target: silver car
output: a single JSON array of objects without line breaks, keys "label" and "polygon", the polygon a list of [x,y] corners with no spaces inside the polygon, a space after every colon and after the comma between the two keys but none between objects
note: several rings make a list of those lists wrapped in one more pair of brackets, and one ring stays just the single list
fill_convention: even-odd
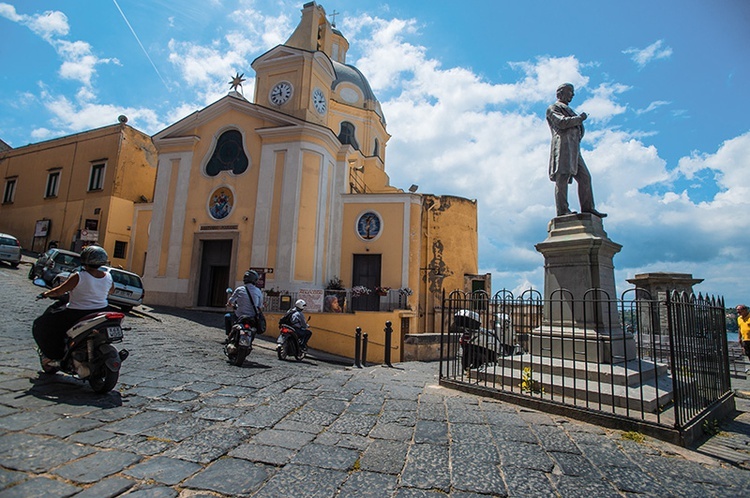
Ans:
[{"label": "silver car", "polygon": [[47,285],[52,285],[55,280],[57,275],[61,273],[68,273],[73,271],[81,265],[81,261],[79,253],[56,248],[51,248],[43,254],[32,264],[27,277],[32,280],[41,277]]},{"label": "silver car", "polygon": [[17,268],[21,260],[21,247],[19,241],[14,236],[0,232],[0,261],[7,261],[12,267]]},{"label": "silver car", "polygon": [[[121,269],[104,266],[99,269],[109,272],[112,277],[115,290],[108,297],[109,303],[118,307],[126,312],[130,311],[133,307],[141,305],[145,293],[140,275]],[[64,282],[70,276],[70,272],[61,272],[55,278],[52,285],[55,287]]]}]

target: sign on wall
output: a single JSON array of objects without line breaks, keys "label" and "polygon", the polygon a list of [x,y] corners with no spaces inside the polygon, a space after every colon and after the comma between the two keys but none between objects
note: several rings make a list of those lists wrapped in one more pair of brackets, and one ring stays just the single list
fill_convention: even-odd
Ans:
[{"label": "sign on wall", "polygon": [[47,237],[49,230],[51,220],[45,219],[43,220],[37,220],[35,227],[34,237]]},{"label": "sign on wall", "polygon": [[302,299],[308,304],[305,311],[316,312],[322,312],[323,308],[324,296],[324,290],[320,289],[300,289],[298,293],[298,299]]}]

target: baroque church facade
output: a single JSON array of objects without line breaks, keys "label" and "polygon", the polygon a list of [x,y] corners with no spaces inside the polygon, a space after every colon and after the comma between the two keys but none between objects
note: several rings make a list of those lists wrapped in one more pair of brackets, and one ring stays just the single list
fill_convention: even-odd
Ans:
[{"label": "baroque church facade", "polygon": [[252,103],[235,89],[218,101],[164,129],[153,137],[159,159],[144,278],[149,302],[174,306],[207,307],[223,305],[225,287],[240,284],[244,272],[251,267],[263,273],[265,289],[312,299],[310,311],[322,311],[322,295],[329,282],[339,279],[347,289],[364,288],[374,291],[345,303],[360,316],[350,327],[343,316],[316,316],[317,329],[333,329],[337,334],[352,335],[370,312],[380,312],[382,298],[376,290],[400,291],[401,304],[391,317],[377,316],[371,328],[382,329],[385,319],[392,321],[400,345],[407,334],[440,331],[434,317],[441,290],[489,288],[489,275],[477,275],[477,201],[405,191],[391,185],[384,165],[389,136],[383,111],[363,73],[345,62],[349,45],[345,37],[327,20],[323,7],[313,2],[303,5],[301,21],[287,41],[258,57],[251,65],[257,75]]}]

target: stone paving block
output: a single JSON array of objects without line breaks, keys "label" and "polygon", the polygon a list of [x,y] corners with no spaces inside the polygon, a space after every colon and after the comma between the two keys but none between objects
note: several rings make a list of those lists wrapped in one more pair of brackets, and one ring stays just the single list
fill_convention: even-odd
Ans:
[{"label": "stone paving block", "polygon": [[384,439],[398,441],[406,441],[411,440],[414,434],[414,428],[392,423],[377,422],[374,428],[369,432],[369,437],[377,439]]},{"label": "stone paving block", "polygon": [[536,435],[528,426],[510,425],[490,425],[490,431],[498,445],[503,444],[508,444],[512,442],[518,443],[539,444],[539,441]]},{"label": "stone paving block", "polygon": [[194,400],[200,396],[200,394],[194,391],[186,390],[174,390],[167,394],[164,398],[171,401],[178,402],[182,402]]},{"label": "stone paving block", "polygon": [[405,487],[399,487],[394,497],[395,498],[443,498],[447,495],[441,491],[427,490],[415,488]]},{"label": "stone paving block", "polygon": [[378,420],[376,416],[343,413],[329,428],[329,431],[350,434],[355,434],[363,436],[368,435],[370,431]]},{"label": "stone paving block", "polygon": [[381,422],[388,423],[394,423],[409,427],[415,427],[417,420],[417,416],[416,411],[385,411],[378,417]]},{"label": "stone paving block", "polygon": [[337,419],[338,414],[333,413],[311,408],[310,403],[309,403],[302,408],[290,414],[283,420],[295,421],[320,426],[329,426]]},{"label": "stone paving block", "polygon": [[507,496],[507,490],[501,473],[497,463],[478,460],[467,459],[467,460],[453,462],[451,468],[451,477],[452,489],[485,494],[490,494],[494,496]]},{"label": "stone paving block", "polygon": [[134,486],[136,482],[130,479],[119,477],[110,477],[94,484],[75,496],[77,498],[110,498],[118,496]]},{"label": "stone paving block", "polygon": [[480,444],[490,442],[494,439],[488,426],[481,424],[475,424],[453,423],[450,428],[450,437],[452,442],[463,443],[469,443]]},{"label": "stone paving block", "polygon": [[329,469],[347,471],[353,468],[360,455],[358,450],[351,449],[334,446],[335,447],[317,444],[310,444],[301,448],[291,460],[292,464],[307,465]]},{"label": "stone paving block", "polygon": [[223,421],[232,420],[238,415],[236,408],[232,407],[205,407],[197,410],[193,415],[198,418],[211,421]]},{"label": "stone paving block", "polygon": [[156,456],[138,464],[131,468],[123,471],[124,474],[131,476],[137,479],[149,479],[162,484],[170,485],[176,485],[197,472],[203,468],[198,464],[168,457]]},{"label": "stone paving block", "polygon": [[11,433],[0,436],[0,465],[9,469],[33,472],[43,472],[67,462],[90,454],[94,452],[94,448],[86,447],[73,443],[69,443],[47,437],[17,433]]},{"label": "stone paving block", "polygon": [[315,435],[308,433],[296,433],[273,429],[268,429],[257,434],[252,438],[251,442],[258,444],[262,444],[270,446],[277,446],[294,450],[297,450],[315,439]]},{"label": "stone paving block", "polygon": [[421,420],[416,423],[414,435],[414,443],[447,444],[449,440],[448,429],[448,424],[445,422],[432,421],[426,420]]},{"label": "stone paving block", "polygon": [[412,412],[417,410],[418,406],[418,402],[415,397],[415,399],[404,400],[406,399],[390,399],[386,400],[382,410],[386,411],[403,411]]},{"label": "stone paving block", "polygon": [[37,477],[0,491],[0,498],[26,498],[33,497],[56,498],[64,498],[72,496],[79,492],[82,489],[67,483],[45,477]]},{"label": "stone paving block", "polygon": [[120,435],[97,443],[97,446],[104,448],[117,449],[131,451],[144,456],[151,456],[162,452],[175,445],[171,442],[144,436],[132,436]]},{"label": "stone paving block", "polygon": [[[126,494],[127,498],[176,498],[179,494],[177,491],[171,488],[162,486],[154,486],[151,485],[147,486],[141,487]],[[199,498],[192,494],[191,498]]]},{"label": "stone paving block", "polygon": [[317,425],[291,420],[288,416],[274,426],[274,429],[291,432],[304,432],[316,435],[325,430],[324,426]]},{"label": "stone paving block", "polygon": [[[558,498],[560,497],[550,481],[549,474],[541,471],[512,466],[508,467],[504,466],[500,468],[504,475],[508,490],[508,495],[512,497],[522,497],[527,496],[551,498]],[[594,494],[588,498],[598,498]]]},{"label": "stone paving block", "polygon": [[136,463],[141,460],[141,456],[131,453],[114,450],[112,451],[90,455],[65,465],[53,471],[57,475],[63,478],[80,483],[92,483],[119,472],[127,467]]},{"label": "stone paving block", "polygon": [[139,385],[139,386],[132,387],[127,389],[123,389],[123,393],[129,396],[138,396],[146,398],[155,399],[162,398],[172,391],[166,388],[147,387]]},{"label": "stone paving block", "polygon": [[345,497],[370,498],[379,498],[392,495],[396,488],[398,477],[394,475],[390,475],[373,472],[359,471],[351,474],[340,489],[338,496]]},{"label": "stone paving block", "polygon": [[59,416],[51,412],[28,412],[22,411],[0,418],[0,431],[21,431],[27,429],[36,425],[56,420]]},{"label": "stone paving block", "polygon": [[0,489],[10,486],[12,484],[17,483],[26,479],[27,475],[22,472],[18,472],[1,468],[0,469]]},{"label": "stone paving block", "polygon": [[204,394],[221,389],[223,386],[220,384],[205,382],[198,381],[185,385],[184,388],[193,391]]},{"label": "stone paving block", "polygon": [[346,413],[351,414],[358,414],[375,416],[379,415],[383,407],[381,404],[377,404],[363,403],[354,402],[349,405],[346,410]]},{"label": "stone paving block", "polygon": [[604,441],[597,445],[589,444],[579,444],[579,447],[582,451],[584,456],[591,461],[596,463],[600,468],[604,466],[627,468],[637,468],[637,464],[627,456],[628,455],[615,445]]},{"label": "stone paving block", "polygon": [[174,418],[174,416],[168,413],[152,411],[151,410],[138,413],[132,416],[106,425],[106,430],[120,434],[131,435],[137,435],[142,433],[150,428],[164,423]]},{"label": "stone paving block", "polygon": [[239,397],[223,395],[219,395],[218,393],[211,393],[211,395],[205,396],[200,399],[201,406],[208,407],[217,407],[232,408],[236,406],[239,400]]},{"label": "stone paving block", "polygon": [[585,477],[579,477],[563,475],[553,475],[551,479],[554,485],[561,496],[567,498],[589,498],[593,497],[600,498],[620,498],[622,495],[609,483],[602,479],[592,479]]},{"label": "stone paving block", "polygon": [[403,469],[405,464],[409,446],[407,442],[385,441],[373,441],[362,454],[359,460],[360,469],[370,471],[398,475]]},{"label": "stone paving block", "polygon": [[64,438],[78,432],[90,430],[102,425],[100,421],[76,417],[74,418],[64,418],[50,421],[27,429],[28,434],[29,433],[54,436]]},{"label": "stone paving block", "polygon": [[528,423],[516,412],[510,412],[494,410],[483,410],[484,419],[489,425],[508,426],[520,426],[525,428],[529,427]]},{"label": "stone paving block", "polygon": [[287,407],[283,407],[272,405],[259,405],[243,414],[238,417],[235,422],[236,425],[246,427],[253,427],[262,429],[272,427],[281,420],[288,415],[291,409]]},{"label": "stone paving block", "polygon": [[68,441],[83,444],[95,445],[116,436],[114,433],[100,429],[94,429],[88,431],[76,433],[68,437]]},{"label": "stone paving block", "polygon": [[556,426],[557,424],[551,415],[542,412],[532,411],[525,409],[519,409],[519,415],[525,422],[531,426],[535,427],[547,425],[548,426]]},{"label": "stone paving block", "polygon": [[265,483],[261,489],[252,498],[274,498],[298,496],[308,498],[329,498],[335,495],[337,490],[349,475],[345,472],[303,465],[289,464],[279,471]]},{"label": "stone paving block", "polygon": [[127,406],[118,406],[110,409],[96,411],[84,416],[89,418],[103,422],[112,422],[126,418],[138,413],[137,409]]},{"label": "stone paving block", "polygon": [[555,465],[551,458],[540,446],[531,444],[521,443],[510,443],[500,444],[499,441],[497,445],[503,467],[504,466],[510,466],[519,467],[547,472],[551,472]]},{"label": "stone paving block", "polygon": [[400,481],[403,486],[425,489],[439,489],[448,492],[450,485],[450,473],[448,445],[414,444],[409,451],[405,467]]},{"label": "stone paving block", "polygon": [[601,474],[597,468],[593,463],[583,456],[570,453],[551,452],[547,453],[557,462],[558,466],[564,475],[572,476],[596,478],[601,478]]},{"label": "stone paving block", "polygon": [[187,415],[178,415],[167,422],[157,426],[152,427],[144,431],[142,435],[153,438],[169,441],[179,442],[204,430],[213,425],[213,421],[195,417],[191,414]]},{"label": "stone paving block", "polygon": [[496,446],[490,442],[486,441],[478,443],[462,443],[452,442],[450,446],[450,453],[451,461],[458,465],[462,462],[468,460],[473,460],[501,464],[501,459]]},{"label": "stone paving block", "polygon": [[328,398],[322,398],[318,397],[312,399],[305,404],[305,409],[313,410],[330,414],[339,415],[345,411],[348,406],[347,402],[343,400],[339,400]]},{"label": "stone paving block", "polygon": [[237,446],[247,439],[249,433],[246,429],[238,427],[233,427],[229,428],[225,427],[211,427],[179,443],[163,453],[163,456],[166,456],[199,463],[206,464],[225,454],[231,449]]},{"label": "stone paving block", "polygon": [[441,402],[424,402],[420,400],[419,407],[418,406],[417,416],[419,420],[447,421],[447,415],[445,405]]},{"label": "stone paving block", "polygon": [[650,476],[639,471],[637,467],[627,468],[600,465],[599,469],[604,475],[606,480],[610,482],[619,490],[623,492],[630,493],[647,494],[651,496],[669,496],[670,491],[659,485],[655,479]]},{"label": "stone paving block", "polygon": [[534,431],[544,447],[547,451],[562,452],[576,454],[581,454],[581,450],[577,446],[563,429],[555,426],[549,426],[541,425],[533,428]]},{"label": "stone paving block", "polygon": [[296,453],[297,449],[292,449],[275,446],[270,446],[251,442],[243,444],[229,452],[229,456],[276,466],[282,466],[287,464]]}]

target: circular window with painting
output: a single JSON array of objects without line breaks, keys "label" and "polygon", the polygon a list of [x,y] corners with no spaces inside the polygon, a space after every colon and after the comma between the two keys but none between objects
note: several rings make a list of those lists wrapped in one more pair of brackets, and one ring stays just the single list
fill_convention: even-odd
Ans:
[{"label": "circular window with painting", "polygon": [[208,199],[208,210],[210,215],[213,219],[220,220],[226,218],[232,211],[234,204],[234,195],[231,189],[226,186],[222,186],[215,189]]},{"label": "circular window with painting", "polygon": [[368,241],[376,239],[380,234],[382,230],[382,220],[376,211],[368,211],[363,213],[358,217],[356,225],[357,234],[364,240]]}]

